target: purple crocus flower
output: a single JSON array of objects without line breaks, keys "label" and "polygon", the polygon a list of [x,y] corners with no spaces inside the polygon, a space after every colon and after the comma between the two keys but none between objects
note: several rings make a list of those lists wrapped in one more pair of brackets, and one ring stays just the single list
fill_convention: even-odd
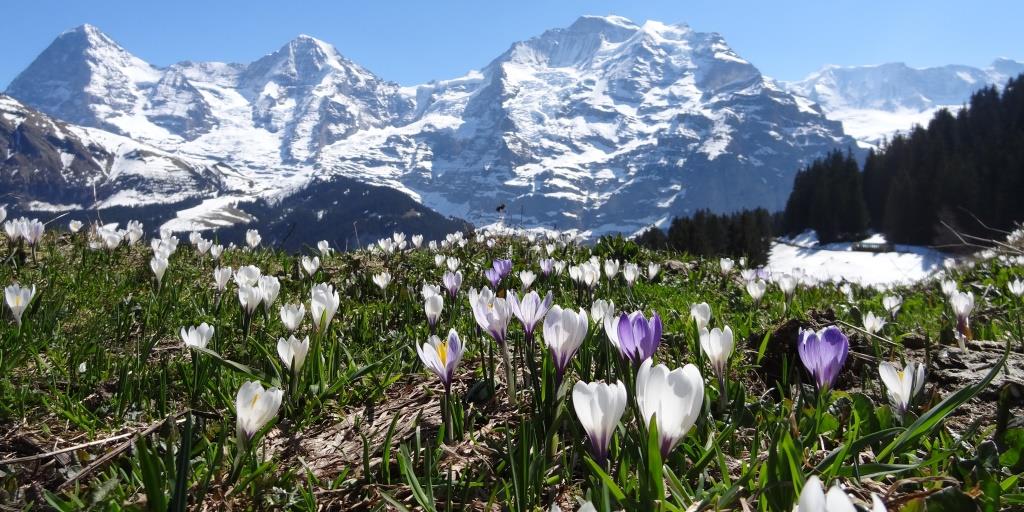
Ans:
[{"label": "purple crocus flower", "polygon": [[809,329],[801,331],[798,346],[798,352],[801,360],[806,369],[813,375],[819,390],[826,390],[831,387],[843,366],[847,357],[849,349],[849,340],[836,326],[829,326],[817,332]]},{"label": "purple crocus flower", "polygon": [[502,279],[506,277],[511,273],[512,269],[512,261],[509,259],[498,259],[493,261],[492,265],[493,269],[497,271]]},{"label": "purple crocus flower", "polygon": [[509,293],[507,299],[512,312],[519,320],[523,326],[527,341],[533,340],[533,332],[537,324],[540,323],[551,308],[553,303],[553,295],[551,291],[542,299],[536,291],[527,292],[520,300],[515,293]]},{"label": "purple crocus flower", "polygon": [[488,279],[490,283],[492,288],[496,290],[498,289],[498,285],[502,279],[503,276],[501,275],[500,271],[494,268],[491,268],[484,271],[484,276]]},{"label": "purple crocus flower", "polygon": [[553,272],[554,266],[554,260],[550,258],[539,260],[539,267],[543,275],[547,278]]},{"label": "purple crocus flower", "polygon": [[451,298],[455,298],[462,284],[462,275],[461,271],[452,272],[450,271],[443,274],[443,284]]},{"label": "purple crocus flower", "polygon": [[662,332],[662,322],[657,313],[653,313],[649,321],[640,310],[628,315],[624,313],[620,316],[617,327],[618,333],[618,347],[622,355],[635,364],[639,364],[653,355],[660,343]]}]

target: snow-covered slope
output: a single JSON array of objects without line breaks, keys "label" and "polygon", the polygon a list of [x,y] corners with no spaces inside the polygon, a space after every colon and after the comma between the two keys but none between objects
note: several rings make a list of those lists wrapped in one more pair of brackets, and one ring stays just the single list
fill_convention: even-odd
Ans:
[{"label": "snow-covered slope", "polygon": [[[795,237],[776,240],[772,245],[766,267],[772,273],[798,274],[802,273],[819,281],[845,281],[880,288],[904,284],[911,284],[931,277],[954,261],[951,256],[933,249],[918,246],[896,245],[891,252],[875,252],[855,251],[851,243],[819,244],[816,233],[809,231]],[[874,235],[865,242],[884,243],[885,239],[880,235]]]},{"label": "snow-covered slope", "polygon": [[884,137],[898,131],[904,131],[916,124],[926,124],[936,110],[943,108],[958,108],[966,102],[974,91],[990,85],[1002,86],[1009,79],[1024,71],[1024,63],[1006,59],[998,59],[985,69],[959,65],[952,65],[928,68],[913,68],[901,63],[890,63],[881,65],[848,67],[828,66],[799,81],[785,84],[788,90],[818,103],[830,118],[842,121],[846,132],[866,145],[875,145]]},{"label": "snow-covered slope", "polygon": [[236,172],[225,164],[204,160],[180,157],[134,140],[98,129],[69,125],[27,107],[9,96],[0,95],[0,188],[26,208],[38,210],[63,210],[145,204],[167,204],[218,193],[225,177]]},{"label": "snow-covered slope", "polygon": [[454,81],[428,84],[415,89],[418,115],[410,124],[362,131],[323,149],[320,164],[325,170],[404,188],[428,203],[477,222],[493,222],[495,208],[505,203],[510,221],[597,233],[634,230],[701,208],[723,211],[759,206],[780,208],[788,195],[794,173],[804,163],[829,149],[853,144],[836,122],[829,121],[809,102],[785,92],[733,51],[719,34],[696,32],[684,25],[668,25],[651,21],[638,25],[619,17],[582,17],[568,28],[551,30],[529,40],[516,43],[480,71]]},{"label": "snow-covered slope", "polygon": [[61,35],[10,85],[9,94],[58,118],[119,133],[185,158],[220,160],[239,170],[239,175],[225,177],[224,186],[238,196],[284,198],[319,178],[335,175],[398,188],[438,211],[484,224],[495,221],[495,208],[504,203],[511,221],[588,232],[633,231],[703,207],[721,212],[757,206],[781,208],[789,192],[795,170],[817,155],[855,143],[811,102],[788,93],[728,47],[721,35],[651,21],[638,25],[622,17],[584,17],[566,28],[552,30],[514,45],[485,67],[460,78],[402,89],[346,59],[331,45],[304,35],[251,64],[184,62],[160,69],[137,58],[93,27],[83,26]]}]

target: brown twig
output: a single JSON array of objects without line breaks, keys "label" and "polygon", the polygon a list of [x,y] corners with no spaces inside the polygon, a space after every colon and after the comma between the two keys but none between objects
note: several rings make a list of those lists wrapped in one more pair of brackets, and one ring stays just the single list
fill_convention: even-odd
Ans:
[{"label": "brown twig", "polygon": [[69,452],[92,446],[101,445],[116,441],[133,435],[134,433],[129,432],[107,438],[84,443],[56,450],[29,456],[0,460],[0,465],[5,465],[18,463],[29,462],[36,460],[43,459]]},{"label": "brown twig", "polygon": [[156,421],[143,430],[132,434],[130,438],[94,461],[70,478],[58,486],[58,490],[62,490],[98,468],[129,448],[138,438],[147,436],[155,431],[170,421],[177,423],[183,420],[177,419],[187,411],[182,411],[173,414],[162,420]]}]

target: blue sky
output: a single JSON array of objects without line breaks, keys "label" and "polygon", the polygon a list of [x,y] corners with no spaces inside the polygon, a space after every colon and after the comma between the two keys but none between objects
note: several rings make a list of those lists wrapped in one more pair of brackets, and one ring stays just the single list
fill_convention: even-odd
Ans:
[{"label": "blue sky", "polygon": [[943,0],[851,1],[847,0],[785,1],[728,0],[722,1],[667,0],[655,1],[493,0],[349,1],[177,0],[173,2],[92,0],[34,0],[2,3],[0,10],[4,22],[0,34],[4,57],[0,61],[0,84],[5,85],[62,31],[86,22],[96,25],[130,51],[160,67],[183,59],[249,62],[275,49],[302,32],[333,43],[343,54],[386,79],[406,85],[459,76],[486,63],[506,49],[511,42],[531,37],[549,28],[567,26],[581,14],[618,14],[636,21],[651,19],[672,23],[685,22],[696,30],[720,32],[737,52],[771,76],[786,80],[798,79],[826,64],[870,64],[902,60],[915,67],[953,63],[983,66],[999,55],[1024,60],[1024,40],[1018,23],[1024,18],[1024,1],[955,2]]}]

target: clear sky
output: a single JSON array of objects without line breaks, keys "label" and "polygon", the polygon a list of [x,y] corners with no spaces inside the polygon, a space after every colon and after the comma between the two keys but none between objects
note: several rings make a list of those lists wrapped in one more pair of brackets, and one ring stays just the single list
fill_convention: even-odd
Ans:
[{"label": "clear sky", "polygon": [[1024,1],[874,0],[725,0],[713,1],[679,0],[635,1],[523,0],[315,1],[213,0],[133,1],[93,0],[21,0],[0,3],[0,47],[0,86],[4,87],[62,31],[86,22],[97,26],[131,52],[159,67],[183,60],[249,62],[276,49],[302,32],[334,44],[341,53],[386,79],[407,85],[455,77],[484,65],[514,43],[550,28],[567,26],[581,14],[618,14],[639,22],[649,19],[672,23],[685,22],[696,30],[720,32],[735,50],[769,76],[785,80],[798,79],[826,64],[856,65],[900,61],[919,67],[954,63],[984,66],[997,56],[1024,59]]}]

